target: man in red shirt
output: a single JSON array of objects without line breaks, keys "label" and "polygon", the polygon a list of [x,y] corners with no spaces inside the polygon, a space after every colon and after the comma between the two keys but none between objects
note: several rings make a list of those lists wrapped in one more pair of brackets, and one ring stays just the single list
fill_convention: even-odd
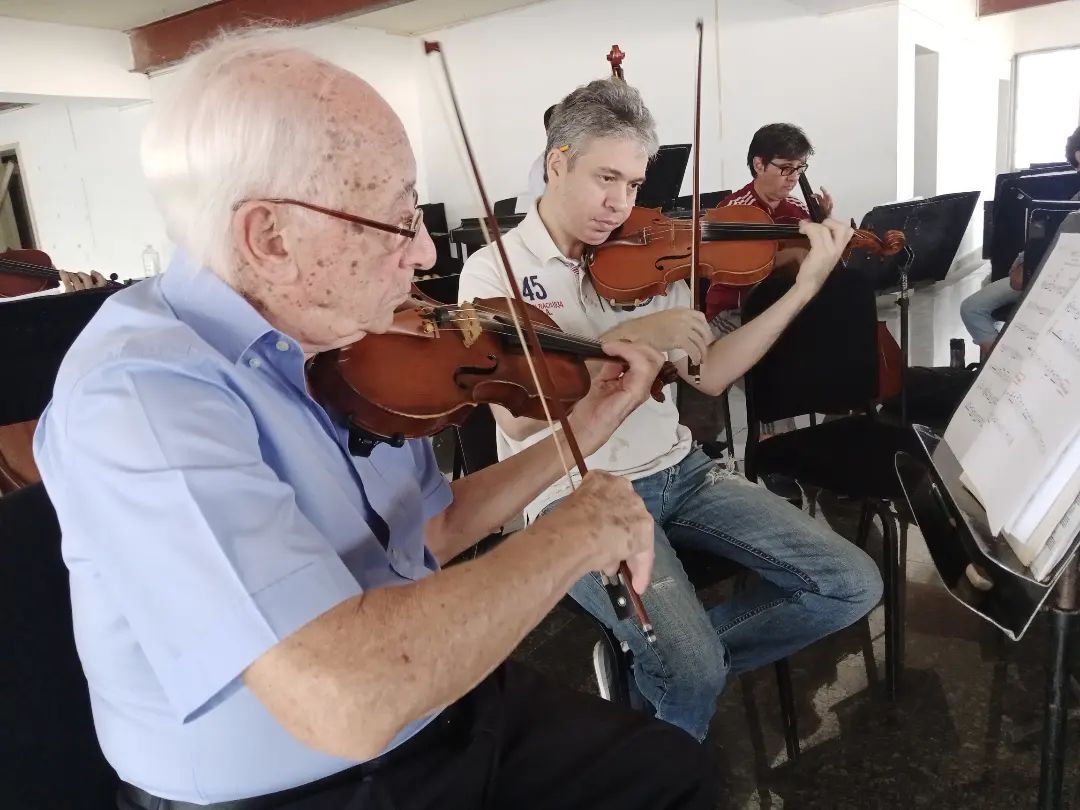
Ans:
[{"label": "man in red shirt", "polygon": [[[807,167],[806,159],[815,152],[803,130],[791,124],[777,123],[763,126],[753,135],[746,161],[754,180],[721,201],[718,205],[752,205],[768,213],[776,223],[795,224],[811,217],[804,202],[791,194]],[[723,332],[731,331],[738,326],[737,313],[733,322],[730,312],[738,309],[741,289],[717,284],[709,289],[706,299],[706,316],[716,329]],[[795,248],[777,252],[776,266],[805,259],[806,250]],[[830,217],[834,201],[823,187],[820,193],[814,195],[824,217]]]}]

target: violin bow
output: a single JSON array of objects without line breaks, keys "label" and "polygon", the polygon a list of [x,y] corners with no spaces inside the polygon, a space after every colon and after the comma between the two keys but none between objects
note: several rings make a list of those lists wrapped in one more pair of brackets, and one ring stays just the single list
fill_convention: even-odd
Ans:
[{"label": "violin bow", "polygon": [[811,220],[816,223],[822,223],[824,219],[819,202],[813,191],[812,187],[804,171],[799,177],[799,183],[800,189],[804,197]]},{"label": "violin bow", "polygon": [[[692,222],[691,261],[689,280],[691,292],[691,308],[697,312],[699,295],[697,273],[701,247],[700,157],[701,147],[701,104],[702,82],[703,40],[703,21],[699,18],[696,22],[698,42],[695,89],[694,130],[693,134],[692,199]],[[696,382],[700,383],[700,363],[688,362],[688,374],[694,377]]]},{"label": "violin bow", "polygon": [[[482,208],[481,222],[489,242],[494,245],[514,301],[518,306],[511,305],[508,309],[520,340],[550,426],[557,420],[561,426],[578,471],[583,478],[588,470],[560,396],[544,397],[544,391],[556,391],[545,356],[510,263],[490,201],[482,180],[475,154],[468,136],[441,42],[423,41],[425,55],[437,54],[447,86],[450,101]],[[601,576],[616,613],[620,619],[635,615],[648,642],[655,643],[655,633],[640,597],[632,586],[632,576],[625,561],[619,565],[617,579],[613,580],[601,571]],[[573,490],[574,486],[569,466],[563,458],[563,465]],[[555,436],[558,451],[562,459],[562,450]],[[621,63],[621,51],[618,58]]]}]

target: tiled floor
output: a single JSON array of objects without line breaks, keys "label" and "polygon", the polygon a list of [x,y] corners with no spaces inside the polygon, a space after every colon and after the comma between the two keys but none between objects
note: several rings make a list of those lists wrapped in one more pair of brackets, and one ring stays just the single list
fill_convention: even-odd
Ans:
[{"label": "tiled floor", "polygon": [[[791,658],[803,753],[797,762],[786,761],[772,671],[769,667],[730,685],[721,697],[707,744],[714,750],[716,767],[726,786],[721,808],[1034,808],[1037,789],[1046,635],[1040,620],[1020,643],[1006,642],[989,625],[957,604],[941,587],[916,527],[911,527],[907,569],[907,649],[902,694],[894,704],[885,699],[881,679],[884,649],[882,608],[877,608],[864,622],[806,649]],[[563,683],[594,692],[590,653],[597,633],[589,620],[558,607],[526,638],[514,655]],[[948,338],[965,336],[958,314],[960,300],[983,282],[986,268],[914,293],[911,308],[912,365],[948,365]],[[845,536],[854,536],[857,507],[823,493],[818,514]],[[1080,754],[1079,723],[1073,725],[1065,795],[1068,806],[1080,807],[1076,762]],[[743,405],[737,394],[732,399],[733,420],[741,436],[746,427]],[[895,307],[883,300],[882,317],[895,320]],[[869,549],[876,556],[880,551],[877,537]],[[977,359],[969,343],[968,361]]]}]

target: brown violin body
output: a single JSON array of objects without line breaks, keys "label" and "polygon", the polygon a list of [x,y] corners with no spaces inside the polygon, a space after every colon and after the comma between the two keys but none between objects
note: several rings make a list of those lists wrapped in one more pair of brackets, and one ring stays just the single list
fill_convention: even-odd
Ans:
[{"label": "brown violin body", "polygon": [[33,420],[14,424],[0,426],[0,495],[9,493],[38,482],[41,478],[32,454],[32,440],[37,421]]},{"label": "brown violin body", "polygon": [[[50,257],[43,251],[32,249],[15,249],[0,252],[0,299],[41,292],[60,285],[59,273],[55,271]],[[40,476],[32,455],[32,440],[37,420],[0,426],[0,494],[6,494],[40,481]]]},{"label": "brown violin body", "polygon": [[[606,241],[589,252],[587,261],[594,288],[602,298],[618,304],[637,303],[654,296],[666,294],[668,284],[690,278],[693,229],[691,220],[667,218],[657,210],[635,207],[626,221]],[[702,215],[701,235],[697,275],[713,282],[735,287],[751,286],[761,281],[773,271],[778,249],[809,244],[796,225],[775,224],[769,214],[754,206],[732,205],[713,208]],[[871,232],[855,231],[847,250],[864,249],[889,256],[903,249],[906,243],[902,232],[890,230],[882,240]]]},{"label": "brown violin body", "polygon": [[59,274],[54,268],[50,257],[43,251],[32,249],[14,249],[0,252],[0,298],[8,298],[40,292],[59,286],[60,282]]},{"label": "brown violin body", "polygon": [[[635,207],[624,224],[589,254],[589,269],[594,287],[602,298],[619,303],[634,302],[665,294],[670,283],[690,278],[692,230],[689,220],[668,218],[655,209]],[[776,236],[771,239],[720,242],[702,240],[698,271],[702,277],[733,286],[750,286],[764,279],[771,271],[777,250]],[[711,209],[702,216],[703,222],[768,226],[773,224],[769,215],[754,206],[727,206]]]},{"label": "brown violin body", "polygon": [[[491,298],[449,307],[424,298],[397,312],[391,332],[371,335],[349,346],[317,355],[309,362],[307,374],[313,395],[324,405],[347,416],[352,424],[378,436],[412,438],[431,436],[450,425],[461,425],[477,404],[500,404],[513,414],[546,421],[544,407],[509,313],[506,298]],[[520,301],[514,307],[525,307],[542,338],[556,396],[567,410],[588,392],[592,381],[584,360],[588,357],[606,357],[596,343],[562,333],[554,322],[540,310]],[[674,378],[671,366],[658,381],[653,394],[659,397],[661,387]]]}]

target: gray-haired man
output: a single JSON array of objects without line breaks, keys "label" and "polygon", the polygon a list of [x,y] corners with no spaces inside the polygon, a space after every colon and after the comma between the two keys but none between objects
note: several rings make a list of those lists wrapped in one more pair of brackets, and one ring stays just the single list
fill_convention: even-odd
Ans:
[{"label": "gray-haired man", "polygon": [[[633,650],[637,686],[659,716],[703,740],[727,676],[771,662],[859,619],[878,602],[882,585],[874,563],[862,551],[763,489],[727,475],[693,445],[670,396],[662,403],[646,399],[588,460],[591,468],[608,470],[629,477],[655,520],[655,569],[643,599],[657,632],[658,644],[650,646],[632,621],[617,622],[598,577],[588,575],[574,585],[571,595],[613,630]],[[632,311],[615,310],[599,298],[581,261],[587,247],[601,243],[628,217],[657,143],[654,121],[637,91],[620,81],[600,80],[572,92],[555,109],[548,131],[546,191],[521,224],[504,238],[523,295],[551,316],[565,331],[599,338],[643,342],[668,355],[687,382],[716,395],[757,361],[824,282],[850,237],[851,230],[837,221],[801,225],[813,246],[791,291],[753,322],[715,342],[702,314],[690,309],[689,288],[682,282]],[[760,574],[761,584],[709,612],[703,608],[679,561],[676,548],[692,546],[728,558]],[[487,247],[468,259],[460,279],[460,300],[504,295],[504,282]],[[495,408],[500,459],[521,452],[548,434],[547,425]],[[549,487],[525,509],[531,521],[570,493],[566,480]],[[688,359],[700,364],[700,379],[687,374]]]}]

